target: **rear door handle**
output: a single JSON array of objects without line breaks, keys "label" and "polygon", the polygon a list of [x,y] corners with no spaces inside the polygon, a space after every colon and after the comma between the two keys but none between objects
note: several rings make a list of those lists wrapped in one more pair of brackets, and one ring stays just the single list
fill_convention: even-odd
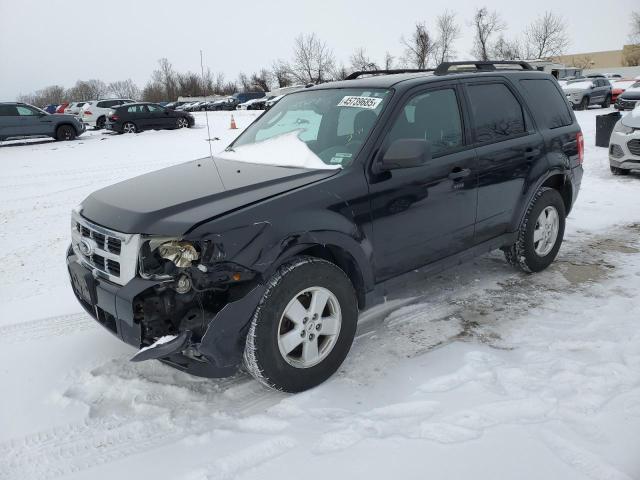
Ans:
[{"label": "rear door handle", "polygon": [[463,169],[459,167],[455,167],[448,176],[449,179],[455,180],[459,180],[464,178],[470,175],[471,171],[471,169],[467,168]]}]

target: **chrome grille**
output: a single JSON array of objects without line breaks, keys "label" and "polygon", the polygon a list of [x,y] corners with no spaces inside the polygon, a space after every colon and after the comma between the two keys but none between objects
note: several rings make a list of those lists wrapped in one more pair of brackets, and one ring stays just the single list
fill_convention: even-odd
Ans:
[{"label": "chrome grille", "polygon": [[627,146],[631,154],[635,156],[640,156],[640,139],[633,139],[628,142],[627,141]]},{"label": "chrome grille", "polygon": [[72,247],[80,263],[91,269],[95,276],[100,276],[123,286],[136,276],[138,255],[140,243],[140,235],[120,233],[92,223],[81,216],[78,212],[74,211],[72,215]]}]

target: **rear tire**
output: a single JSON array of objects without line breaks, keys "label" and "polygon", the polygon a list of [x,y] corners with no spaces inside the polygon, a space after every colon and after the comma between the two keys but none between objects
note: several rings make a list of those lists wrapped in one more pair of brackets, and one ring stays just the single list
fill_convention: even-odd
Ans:
[{"label": "rear tire", "polygon": [[355,334],[358,314],[356,294],[349,278],[339,267],[325,260],[301,255],[292,259],[281,266],[271,278],[251,321],[244,352],[244,366],[255,378],[267,387],[286,392],[300,392],[318,385],[326,380],[339,368],[349,351]]},{"label": "rear tire", "polygon": [[98,130],[102,129],[105,127],[106,121],[106,117],[102,116],[96,120],[96,124],[95,129]]},{"label": "rear tire", "polygon": [[604,102],[601,104],[602,108],[609,108],[611,104],[611,96],[609,95],[607,95]]},{"label": "rear tire", "polygon": [[57,128],[56,133],[56,140],[61,141],[70,141],[76,139],[76,131],[72,126],[68,125],[62,125]]},{"label": "rear tire", "polygon": [[566,215],[564,202],[560,194],[557,190],[549,188],[542,188],[537,192],[529,206],[517,234],[516,242],[509,247],[503,249],[506,259],[511,265],[528,273],[543,271],[551,264],[557,255],[563,239]]},{"label": "rear tire", "polygon": [[629,170],[620,168],[618,167],[610,166],[610,169],[613,175],[620,176],[624,176],[629,174],[630,172]]},{"label": "rear tire", "polygon": [[137,129],[136,125],[132,122],[125,122],[123,125],[122,129],[122,133],[125,134],[132,133],[136,133]]}]

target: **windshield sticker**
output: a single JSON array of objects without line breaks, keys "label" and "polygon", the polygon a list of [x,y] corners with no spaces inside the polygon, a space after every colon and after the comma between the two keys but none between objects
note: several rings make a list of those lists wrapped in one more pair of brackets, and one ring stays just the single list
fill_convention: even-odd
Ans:
[{"label": "windshield sticker", "polygon": [[332,164],[341,164],[346,160],[351,158],[353,154],[349,153],[336,153],[330,160],[331,165]]},{"label": "windshield sticker", "polygon": [[382,102],[381,98],[372,97],[356,96],[344,96],[337,106],[342,107],[351,107],[371,109],[375,109]]}]

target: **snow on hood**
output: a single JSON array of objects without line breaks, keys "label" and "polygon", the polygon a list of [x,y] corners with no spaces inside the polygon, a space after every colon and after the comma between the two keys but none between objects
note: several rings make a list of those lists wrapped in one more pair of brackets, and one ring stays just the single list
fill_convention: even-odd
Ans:
[{"label": "snow on hood", "polygon": [[640,128],[640,101],[637,106],[629,113],[622,118],[621,121],[623,125],[633,128]]},{"label": "snow on hood", "polygon": [[581,90],[588,89],[593,85],[593,81],[585,81],[581,82],[577,82],[564,85],[563,88],[565,91],[576,90]]},{"label": "snow on hood", "polygon": [[323,162],[313,151],[309,149],[306,143],[298,138],[300,131],[293,131],[262,141],[236,147],[217,154],[219,158],[241,162],[267,165],[313,169],[332,169],[341,168],[341,165],[329,165]]}]

